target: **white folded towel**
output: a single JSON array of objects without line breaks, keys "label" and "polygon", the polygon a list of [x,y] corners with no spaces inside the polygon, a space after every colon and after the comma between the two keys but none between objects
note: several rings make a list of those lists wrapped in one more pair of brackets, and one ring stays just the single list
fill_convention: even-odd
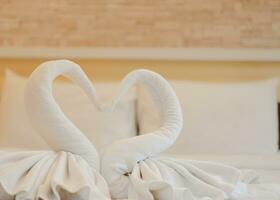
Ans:
[{"label": "white folded towel", "polygon": [[87,200],[101,200],[110,199],[106,183],[98,171],[92,169],[88,164],[81,156],[66,152],[40,151],[0,151],[0,200],[7,200],[11,199],[22,200],[33,200],[37,199],[48,200],[68,200],[72,199]]},{"label": "white folded towel", "polygon": [[99,172],[100,167],[98,154],[94,146],[83,134],[63,113],[55,101],[52,95],[52,85],[55,78],[61,75],[66,76],[83,88],[93,102],[97,102],[95,90],[91,83],[87,77],[77,64],[64,60],[52,61],[41,64],[32,74],[29,79],[26,88],[25,101],[30,120],[35,129],[55,151],[0,151],[0,199],[33,200],[37,199],[50,200],[70,199],[89,200],[103,200],[110,199],[108,187],[106,182]]},{"label": "white folded towel", "polygon": [[78,64],[65,60],[59,60],[55,61],[51,61],[41,64],[31,75],[28,80],[25,93],[26,111],[34,128],[54,150],[71,152],[82,156],[90,165],[92,167],[99,170],[99,156],[94,146],[82,132],[66,117],[55,100],[52,94],[52,85],[54,80],[61,75],[66,77],[81,87],[92,101],[98,107],[99,105],[95,89],[90,81]]},{"label": "white folded towel", "polygon": [[182,117],[180,104],[175,93],[167,81],[157,73],[145,70],[137,70],[128,74],[123,81],[119,93],[113,103],[113,108],[132,85],[137,83],[141,84],[149,91],[159,108],[162,118],[162,124],[159,129],[149,133],[135,137],[122,140],[115,142],[107,148],[102,156],[101,171],[109,186],[112,197],[116,199],[121,199],[125,198],[137,200],[151,200],[155,199],[166,200],[184,200],[188,199],[195,200],[201,199],[206,200],[218,200],[238,197],[246,194],[246,185],[242,179],[242,175],[241,171],[235,168],[223,165],[213,163],[173,159],[171,158],[156,158],[157,155],[167,149],[173,144],[180,133],[182,126]]}]

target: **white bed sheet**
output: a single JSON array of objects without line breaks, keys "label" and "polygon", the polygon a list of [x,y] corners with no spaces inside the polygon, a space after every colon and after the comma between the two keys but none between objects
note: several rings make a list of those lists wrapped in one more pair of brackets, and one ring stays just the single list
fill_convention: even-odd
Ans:
[{"label": "white bed sheet", "polygon": [[263,183],[275,183],[280,184],[280,152],[276,153],[278,154],[272,155],[199,155],[201,154],[193,155],[183,155],[165,154],[161,155],[164,156],[171,156],[173,157],[193,160],[199,160],[222,163],[233,166],[242,169],[252,169],[256,171],[258,173],[259,177],[259,181]]},{"label": "white bed sheet", "polygon": [[[250,192],[258,194],[256,198],[248,198],[248,200],[280,200],[280,152],[274,155],[184,155],[164,154],[160,156],[171,156],[180,159],[180,158],[192,160],[199,160],[203,161],[216,162],[233,166],[239,168],[243,170],[252,169],[256,171],[258,175],[255,183],[248,186],[248,189]],[[240,200],[247,200],[247,198],[243,199],[237,199]]]}]

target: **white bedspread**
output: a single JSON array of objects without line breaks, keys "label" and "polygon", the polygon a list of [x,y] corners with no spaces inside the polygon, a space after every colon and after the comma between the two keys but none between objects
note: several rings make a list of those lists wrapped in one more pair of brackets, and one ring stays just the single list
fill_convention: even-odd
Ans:
[{"label": "white bedspread", "polygon": [[177,159],[188,160],[193,160],[215,162],[230,165],[243,170],[253,170],[257,173],[257,177],[252,183],[248,185],[248,189],[251,194],[255,194],[255,198],[249,197],[241,200],[253,199],[254,200],[280,200],[280,152],[274,155],[199,155],[186,155],[162,154],[161,157],[172,157]]},{"label": "white bedspread", "polygon": [[258,155],[227,155],[197,154],[182,155],[174,154],[161,154],[161,156],[166,157],[172,156],[174,158],[178,158],[194,160],[200,160],[213,162],[217,162],[225,164],[234,166],[240,168],[247,169],[251,168],[252,169],[259,169],[276,170],[280,170],[280,152],[276,153],[278,154]]}]

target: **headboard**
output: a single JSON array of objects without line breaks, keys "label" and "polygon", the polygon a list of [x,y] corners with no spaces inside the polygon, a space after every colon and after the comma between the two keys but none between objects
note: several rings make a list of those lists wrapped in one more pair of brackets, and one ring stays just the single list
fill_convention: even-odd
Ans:
[{"label": "headboard", "polygon": [[[265,61],[200,61],[178,60],[151,60],[119,59],[114,60],[112,59],[70,59],[81,65],[84,70],[97,81],[105,81],[120,80],[127,72],[137,68],[147,68],[158,72],[165,76],[166,78],[176,80],[182,80],[187,79],[191,80],[214,81],[243,81],[261,79],[269,78],[275,76],[280,76],[280,61],[271,62]],[[23,59],[17,59],[13,58],[5,59],[1,58],[0,61],[0,80],[4,75],[5,68],[10,68],[20,74],[27,76],[41,63],[49,59],[33,59],[29,58]]]},{"label": "headboard", "polygon": [[[100,60],[102,59],[75,59],[73,60],[82,66],[82,67],[94,81],[112,81],[121,80],[126,73],[137,68],[147,68],[159,72],[168,79],[177,80],[191,80],[229,82],[254,80],[270,78],[276,76],[280,77],[280,62],[274,62],[260,61],[256,62],[244,61],[211,61],[167,60],[138,60],[120,59],[116,60],[108,59]],[[27,76],[41,63],[48,59],[11,59],[0,59],[0,87],[4,76],[6,68],[9,68],[22,75]]]}]

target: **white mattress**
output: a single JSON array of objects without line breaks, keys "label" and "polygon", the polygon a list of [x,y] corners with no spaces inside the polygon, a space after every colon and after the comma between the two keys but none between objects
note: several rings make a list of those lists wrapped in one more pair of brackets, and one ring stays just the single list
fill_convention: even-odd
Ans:
[{"label": "white mattress", "polygon": [[213,162],[217,162],[233,166],[242,169],[252,169],[256,171],[258,173],[259,177],[259,182],[264,183],[273,183],[280,184],[280,152],[274,155],[178,155],[164,154],[161,156],[166,156],[166,155],[178,158],[181,158],[193,160],[200,160]]}]

